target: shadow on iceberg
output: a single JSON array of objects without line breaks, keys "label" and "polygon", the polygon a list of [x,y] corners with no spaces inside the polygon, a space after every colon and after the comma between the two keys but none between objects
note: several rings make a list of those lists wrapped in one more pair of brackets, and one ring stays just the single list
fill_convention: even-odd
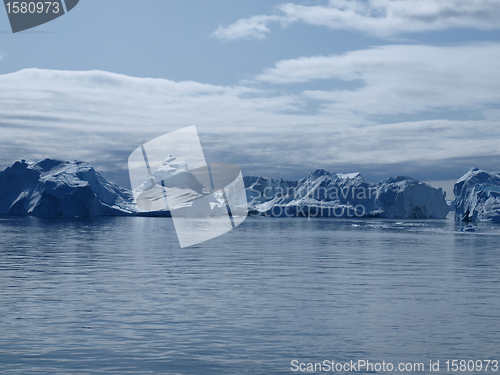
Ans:
[{"label": "shadow on iceberg", "polygon": [[306,177],[298,181],[275,180],[261,177],[244,177],[250,214],[260,216],[283,217],[337,217],[341,218],[352,217],[371,217],[416,219],[431,218],[442,219],[446,217],[449,211],[444,192],[431,186],[408,177],[396,176],[375,184],[367,181],[358,173],[342,174],[333,173],[320,169],[311,173]]},{"label": "shadow on iceberg", "polygon": [[455,199],[454,203],[455,209],[455,220],[469,222],[486,221],[500,223],[500,173],[483,171],[477,168],[472,168],[455,183],[454,189]]},{"label": "shadow on iceberg", "polygon": [[49,159],[45,159],[37,162],[26,160],[18,161],[0,173],[0,214],[7,215],[26,215],[55,217],[70,216],[115,216],[132,215],[137,213],[131,192],[113,183],[109,182],[92,168],[87,162],[79,161],[65,161]]}]

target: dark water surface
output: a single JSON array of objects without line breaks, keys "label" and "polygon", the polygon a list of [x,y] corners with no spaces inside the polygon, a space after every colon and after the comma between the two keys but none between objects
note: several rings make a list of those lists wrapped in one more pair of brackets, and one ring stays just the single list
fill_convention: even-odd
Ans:
[{"label": "dark water surface", "polygon": [[220,237],[191,248],[180,249],[170,218],[115,218],[89,219],[0,218],[0,374],[292,374],[291,361],[307,362],[364,360],[395,363],[441,361],[441,374],[448,373],[443,363],[446,359],[500,360],[500,226],[481,224],[476,233],[462,233],[452,220],[424,221],[248,218],[240,227]]}]

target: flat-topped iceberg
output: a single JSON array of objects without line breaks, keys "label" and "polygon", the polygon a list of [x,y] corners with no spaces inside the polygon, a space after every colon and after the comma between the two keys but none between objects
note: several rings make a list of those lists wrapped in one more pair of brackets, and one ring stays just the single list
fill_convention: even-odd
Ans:
[{"label": "flat-topped iceberg", "polygon": [[299,181],[288,181],[259,177],[244,177],[250,214],[283,217],[305,216],[312,217],[371,217],[394,218],[445,218],[449,211],[444,192],[409,177],[393,177],[375,184],[367,181],[359,173],[339,174],[318,169]]},{"label": "flat-topped iceberg", "polygon": [[137,211],[130,191],[108,181],[93,169],[87,162],[79,161],[66,161],[46,159],[37,162],[25,160],[15,163],[0,173],[0,214],[15,215],[54,216],[103,216],[128,215]]},{"label": "flat-topped iceberg", "polygon": [[473,168],[463,176],[455,183],[454,188],[455,199],[454,203],[455,209],[455,219],[465,221],[483,221],[500,222],[500,173],[483,171],[477,168]]}]

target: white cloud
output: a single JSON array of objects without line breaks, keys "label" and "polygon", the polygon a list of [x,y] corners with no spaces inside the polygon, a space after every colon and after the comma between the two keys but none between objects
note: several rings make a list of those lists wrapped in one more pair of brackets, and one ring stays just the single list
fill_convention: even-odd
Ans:
[{"label": "white cloud", "polygon": [[213,36],[228,40],[243,38],[254,38],[263,39],[270,30],[267,25],[274,22],[279,22],[283,26],[296,22],[301,22],[312,25],[324,26],[336,30],[353,30],[382,37],[386,37],[403,33],[421,32],[454,28],[468,28],[484,30],[491,30],[500,28],[500,2],[496,0],[370,0],[366,1],[356,0],[330,0],[327,5],[307,6],[290,3],[281,5],[277,8],[278,14],[271,16],[262,15],[240,20],[226,27],[219,26]]},{"label": "white cloud", "polygon": [[346,81],[358,80],[362,87],[350,90],[311,90],[302,92],[306,97],[318,101],[323,101],[329,110],[378,115],[421,112],[420,111],[464,108],[471,109],[481,108],[487,105],[500,103],[500,70],[497,65],[500,60],[500,43],[456,46],[450,47],[393,45],[364,50],[349,52],[341,55],[308,57],[278,62],[274,68],[268,69],[256,77],[257,81],[267,82],[275,84],[306,82],[313,80],[336,79]]},{"label": "white cloud", "polygon": [[270,30],[267,26],[268,23],[279,21],[281,17],[273,16],[266,16],[255,16],[248,19],[241,19],[228,27],[224,27],[220,25],[216,31],[211,35],[220,39],[229,40],[242,38],[245,39],[264,39],[266,33],[270,32]]},{"label": "white cloud", "polygon": [[[394,165],[433,165],[432,169],[452,174],[458,178],[463,171],[450,172],[450,160],[464,159],[468,168],[475,165],[486,168],[485,164],[479,164],[477,160],[499,160],[500,127],[497,120],[440,120],[438,111],[435,120],[380,124],[366,120],[376,107],[377,96],[371,98],[376,104],[370,104],[368,94],[358,99],[354,92],[341,98],[341,107],[334,108],[335,112],[311,113],[299,110],[310,101],[318,101],[312,93],[280,95],[270,90],[259,90],[241,85],[232,87],[156,79],[136,78],[98,71],[74,72],[30,69],[0,76],[0,152],[0,165],[3,169],[17,159],[53,157],[87,160],[112,179],[124,184],[127,179],[127,156],[137,147],[155,137],[186,126],[197,125],[207,158],[213,162],[228,162],[240,165],[244,173],[294,178],[320,167],[339,172],[381,170],[388,174],[395,173]],[[401,90],[409,81],[396,71],[394,80],[380,91],[378,80],[368,80],[370,87],[389,95],[381,106],[387,114],[392,106],[397,113]],[[366,77],[366,72],[345,68],[342,77],[347,78]],[[426,93],[423,89],[414,100],[421,102]],[[481,99],[489,90],[488,86],[478,95]],[[409,168],[396,173],[412,174]],[[431,96],[435,87],[431,86],[427,94]],[[372,65],[377,67],[377,59],[372,59]]]},{"label": "white cloud", "polygon": [[[123,173],[128,154],[141,144],[155,137],[186,126],[197,125],[201,133],[205,132],[205,140],[216,139],[227,144],[228,135],[236,131],[251,133],[262,124],[275,121],[286,113],[294,113],[301,102],[293,95],[271,96],[262,91],[241,86],[232,87],[212,85],[195,82],[176,82],[160,79],[135,78],[101,71],[79,72],[29,69],[10,74],[0,75],[0,147],[0,164],[5,167],[17,159],[51,157],[87,160],[102,169],[111,171],[118,163]],[[214,149],[219,148],[215,140]]]}]

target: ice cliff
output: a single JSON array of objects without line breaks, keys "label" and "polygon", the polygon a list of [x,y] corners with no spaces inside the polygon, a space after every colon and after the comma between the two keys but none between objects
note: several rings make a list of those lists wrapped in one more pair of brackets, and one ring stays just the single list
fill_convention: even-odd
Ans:
[{"label": "ice cliff", "polygon": [[93,216],[126,215],[137,212],[131,192],[113,183],[109,182],[93,169],[88,163],[80,161],[65,161],[46,159],[37,162],[26,160],[17,162],[0,173],[0,214],[17,215],[52,216]]},{"label": "ice cliff", "polygon": [[244,177],[249,208],[250,213],[254,215],[289,217],[299,216],[324,217],[371,217],[394,218],[445,218],[449,211],[443,190],[437,189],[408,177],[393,177],[375,184],[367,181],[358,173],[344,174],[333,173],[320,169],[311,173],[306,177],[298,181],[288,181],[259,177]]},{"label": "ice cliff", "polygon": [[463,176],[455,183],[454,188],[455,199],[454,204],[456,210],[455,215],[455,220],[472,221],[483,221],[500,222],[500,173],[490,172],[484,171],[477,168],[473,168]]}]

